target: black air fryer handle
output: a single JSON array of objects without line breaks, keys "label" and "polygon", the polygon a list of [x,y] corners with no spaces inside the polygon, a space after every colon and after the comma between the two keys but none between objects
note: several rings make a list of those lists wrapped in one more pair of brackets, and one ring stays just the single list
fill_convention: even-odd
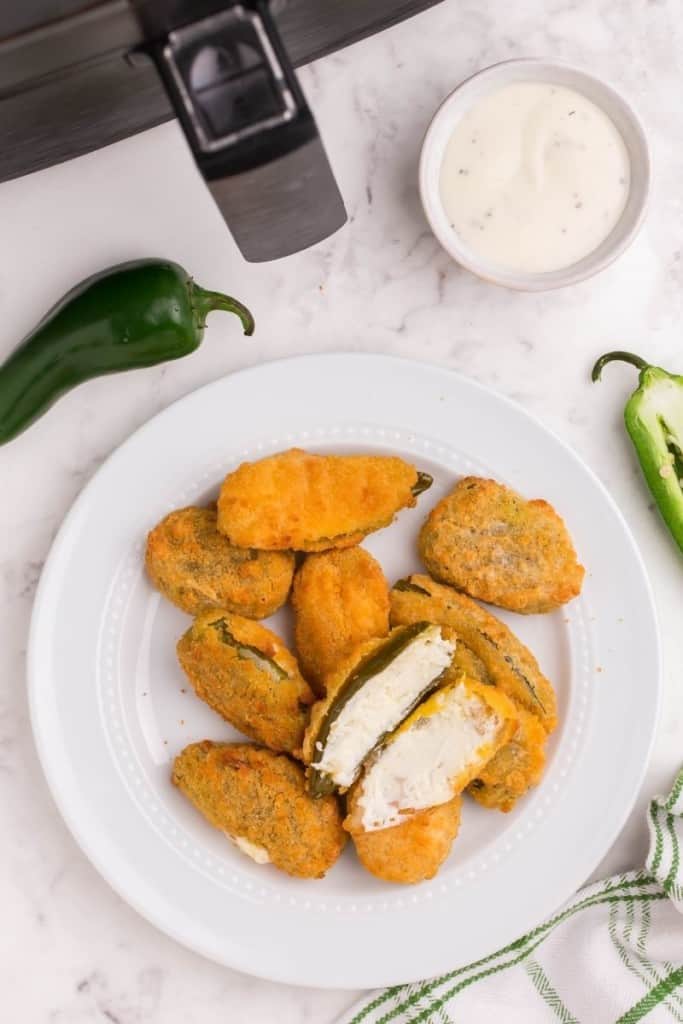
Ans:
[{"label": "black air fryer handle", "polygon": [[213,0],[139,0],[137,11],[147,42],[145,49],[153,57],[196,160],[216,202],[246,260],[258,262],[282,257],[319,242],[342,226],[346,219],[345,208],[311,113],[272,18],[272,7],[264,0],[237,3]]},{"label": "black air fryer handle", "polygon": [[262,0],[228,4],[219,0],[140,0],[137,11],[150,44],[149,48],[202,173],[210,181],[236,174],[278,159],[306,144],[317,136],[316,126],[271,14],[270,5]]}]

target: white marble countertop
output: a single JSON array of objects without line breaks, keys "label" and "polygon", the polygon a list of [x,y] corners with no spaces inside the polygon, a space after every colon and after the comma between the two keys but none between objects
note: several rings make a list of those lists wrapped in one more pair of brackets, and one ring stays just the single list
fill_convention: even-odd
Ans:
[{"label": "white marble countertop", "polygon": [[[660,612],[665,664],[663,714],[647,780],[635,811],[598,873],[639,865],[645,854],[645,798],[666,787],[681,760],[683,633],[680,627],[683,564],[653,509],[621,424],[622,405],[636,382],[632,370],[614,368],[600,389],[589,383],[591,361],[604,350],[622,346],[682,372],[681,327],[683,320],[683,149],[679,143],[683,17],[678,0],[568,0],[518,0],[448,0],[430,12],[304,70],[301,74],[350,213],[346,228],[312,250],[270,265],[244,264],[197,174],[175,124],[160,128],[76,161],[0,187],[0,353],[5,354],[65,290],[97,268],[142,255],[161,254],[182,262],[207,287],[226,288],[243,298],[257,314],[256,338],[224,344],[211,321],[202,348],[188,360],[89,383],[63,399],[41,422],[1,452],[0,795],[2,945],[0,976],[4,1017],[30,1024],[192,1024],[228,1020],[233,1024],[327,1024],[354,999],[352,993],[293,989],[253,980],[203,960],[161,935],[114,894],[80,853],[53,806],[36,758],[28,721],[24,681],[26,635],[34,589],[51,540],[72,500],[100,462],[140,423],[188,391],[235,369],[289,354],[330,350],[374,351],[407,355],[456,368],[518,401],[574,446],[604,481],[629,520],[648,564]],[[599,278],[563,292],[532,295],[504,293],[452,266],[425,226],[416,191],[416,164],[422,133],[439,99],[467,73],[505,57],[547,54],[570,59],[610,79],[637,104],[653,145],[656,187],[647,224],[630,251]]]}]

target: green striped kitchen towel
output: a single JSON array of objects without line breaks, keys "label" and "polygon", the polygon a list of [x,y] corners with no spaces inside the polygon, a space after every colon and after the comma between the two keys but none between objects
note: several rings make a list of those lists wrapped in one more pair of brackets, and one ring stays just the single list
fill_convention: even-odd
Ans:
[{"label": "green striped kitchen towel", "polygon": [[654,798],[649,811],[650,848],[645,870],[635,871],[586,886],[548,920],[504,948],[479,961],[425,982],[392,988],[371,995],[351,1009],[338,1024],[531,1024],[562,1021],[566,1024],[626,1024],[683,1021],[683,868],[680,861],[683,848],[683,768],[668,798]]}]

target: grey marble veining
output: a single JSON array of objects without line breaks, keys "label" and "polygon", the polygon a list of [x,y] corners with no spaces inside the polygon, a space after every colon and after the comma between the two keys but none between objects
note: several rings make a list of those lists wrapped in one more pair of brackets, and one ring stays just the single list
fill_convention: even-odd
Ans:
[{"label": "grey marble veining", "polygon": [[[598,873],[635,866],[644,856],[643,810],[649,793],[666,788],[681,758],[683,716],[679,693],[683,646],[680,624],[683,566],[652,508],[622,428],[621,411],[635,378],[615,367],[599,389],[587,379],[594,356],[611,347],[631,348],[660,363],[683,369],[680,325],[683,321],[683,149],[680,142],[680,98],[683,93],[683,12],[678,0],[518,0],[448,0],[439,7],[301,72],[349,211],[349,225],[311,251],[265,266],[244,265],[201,183],[176,127],[170,124],[85,158],[0,187],[0,352],[4,354],[66,289],[96,268],[139,255],[163,254],[185,264],[208,287],[224,287],[248,301],[258,317],[258,333],[248,342],[211,319],[203,347],[188,360],[88,384],[64,399],[32,430],[1,451],[0,558],[0,904],[3,908],[0,986],[4,1016],[28,1024],[213,1024],[329,1024],[355,994],[294,989],[250,979],[203,960],[152,929],[111,891],[78,849],[52,805],[31,740],[24,681],[26,637],[33,594],[49,545],[70,503],[107,454],[145,420],[182,394],[233,369],[296,353],[339,350],[384,352],[417,357],[457,369],[517,400],[575,447],[609,488],[632,526],[652,576],[664,639],[665,687],[662,719],[645,787],[628,824]],[[655,190],[648,220],[636,243],[617,264],[592,281],[562,292],[525,296],[494,289],[454,267],[427,230],[416,190],[416,166],[422,134],[437,103],[461,78],[495,60],[522,55],[562,56],[610,79],[634,101],[643,116],[655,159]]]}]

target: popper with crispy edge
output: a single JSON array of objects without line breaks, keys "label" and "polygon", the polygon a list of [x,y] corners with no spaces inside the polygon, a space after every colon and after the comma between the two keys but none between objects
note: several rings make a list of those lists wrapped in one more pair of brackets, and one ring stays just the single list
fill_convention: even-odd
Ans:
[{"label": "popper with crispy edge", "polygon": [[394,585],[390,593],[392,625],[403,625],[426,620],[451,627],[459,638],[474,652],[484,665],[493,683],[516,702],[538,718],[548,733],[556,727],[557,721],[556,697],[552,685],[542,673],[534,656],[517,638],[506,625],[471,599],[446,585],[437,583],[426,575],[414,574]]},{"label": "popper with crispy edge", "polygon": [[[393,827],[369,832],[359,831],[352,832],[352,838],[359,860],[368,871],[381,880],[394,883],[413,884],[433,878],[447,857],[459,830],[461,813],[462,797],[456,796],[448,802],[418,812],[406,821]],[[354,789],[348,799],[348,816],[344,823],[345,828],[354,819],[355,794]]]},{"label": "popper with crispy edge", "polygon": [[389,630],[389,605],[388,586],[380,565],[367,551],[358,547],[309,555],[296,574],[292,591],[292,603],[295,614],[295,641],[298,658],[304,675],[319,693],[325,693],[325,677],[360,644],[374,637],[385,637]]},{"label": "popper with crispy edge", "polygon": [[508,743],[504,745],[484,767],[468,787],[469,794],[483,806],[508,813],[528,790],[539,783],[545,766],[545,749],[547,735],[539,719],[518,705],[517,710],[519,722]]},{"label": "popper with crispy edge", "polygon": [[178,643],[177,650],[179,660],[198,696],[239,731],[276,751],[296,752],[301,748],[310,705],[315,698],[309,686],[300,674],[296,660],[276,634],[254,621],[222,611],[213,610],[200,614]]},{"label": "popper with crispy edge", "polygon": [[174,761],[172,780],[211,824],[226,834],[242,852],[260,864],[270,863],[288,874],[302,878],[321,878],[337,860],[346,842],[339,807],[334,797],[315,800],[306,792],[304,769],[285,755],[244,743],[216,743],[206,740],[187,746]]},{"label": "popper with crispy edge", "polygon": [[440,626],[419,622],[392,631],[388,638],[372,640],[361,645],[327,680],[327,697],[314,705],[304,742],[303,755],[309,766],[309,783],[312,794],[330,793],[336,787],[345,792],[355,780],[366,757],[439,683],[452,658],[454,644],[443,636]]},{"label": "popper with crispy edge", "polygon": [[432,478],[398,457],[373,455],[317,455],[298,449],[291,449],[251,463],[245,462],[225,478],[218,498],[218,528],[234,545],[269,550],[323,551],[332,548],[347,548],[359,543],[366,535],[390,524],[401,509],[415,505],[417,496],[431,485]]},{"label": "popper with crispy edge", "polygon": [[[539,719],[513,700],[519,721],[511,738],[484,767],[479,776],[470,783],[467,792],[483,806],[508,812],[528,790],[539,783],[545,766],[545,748],[548,737],[545,728]],[[449,627],[443,627],[444,635],[457,638],[455,654],[451,666],[444,675],[444,684],[455,681],[463,674],[485,685],[495,685],[484,664]]]},{"label": "popper with crispy edge", "polygon": [[214,507],[191,507],[171,511],[150,533],[147,539],[145,563],[148,576],[156,588],[169,600],[185,612],[194,615],[211,608],[219,608],[250,618],[261,619],[273,614],[287,599],[294,571],[295,558],[293,552],[267,552],[234,547],[217,529],[217,513]]},{"label": "popper with crispy edge", "polygon": [[459,481],[453,490],[433,508],[422,528],[419,538],[419,550],[427,569],[434,578],[449,584],[473,597],[510,610],[523,613],[549,612],[580,594],[584,574],[565,524],[551,505],[540,499],[528,501],[514,491],[494,481],[475,477],[466,477]]},{"label": "popper with crispy edge", "polygon": [[387,829],[408,820],[417,812],[446,803],[462,792],[513,734],[518,720],[514,703],[495,687],[479,684],[462,675],[458,681],[442,687],[421,703],[386,740],[367,761],[353,800],[353,812],[347,819],[346,828],[353,833]]}]

